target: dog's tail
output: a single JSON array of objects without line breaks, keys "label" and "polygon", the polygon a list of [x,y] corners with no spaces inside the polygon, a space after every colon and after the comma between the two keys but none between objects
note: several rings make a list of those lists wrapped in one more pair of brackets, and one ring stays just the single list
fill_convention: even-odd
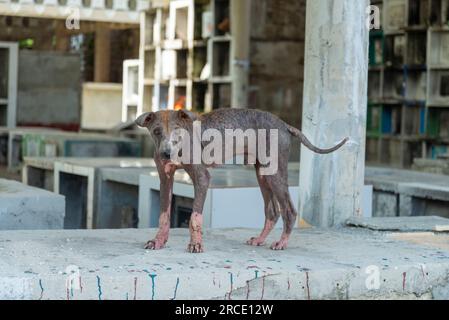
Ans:
[{"label": "dog's tail", "polygon": [[335,151],[342,147],[348,140],[348,138],[343,139],[340,143],[333,147],[328,149],[322,149],[317,147],[313,145],[301,131],[291,126],[288,126],[288,131],[294,136],[299,138],[301,142],[302,143],[309,149],[314,152],[320,154],[327,154]]}]

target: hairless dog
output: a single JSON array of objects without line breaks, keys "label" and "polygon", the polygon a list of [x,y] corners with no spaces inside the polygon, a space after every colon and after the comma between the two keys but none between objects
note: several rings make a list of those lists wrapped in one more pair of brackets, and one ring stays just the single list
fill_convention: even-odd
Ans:
[{"label": "hairless dog", "polygon": [[[331,149],[321,149],[315,146],[297,129],[289,125],[270,113],[251,109],[219,109],[210,113],[202,115],[197,115],[188,111],[162,111],[146,113],[137,118],[136,125],[148,129],[156,145],[156,149],[154,157],[160,179],[160,207],[159,229],[155,238],[147,242],[144,248],[156,250],[164,248],[168,240],[169,233],[172,193],[174,174],[177,169],[184,169],[190,177],[193,183],[195,196],[193,204],[193,210],[189,225],[191,239],[187,249],[190,253],[198,253],[203,252],[202,229],[202,212],[210,180],[208,169],[211,165],[186,163],[172,161],[173,149],[182,154],[182,150],[174,139],[172,133],[181,128],[193,135],[194,121],[201,121],[201,130],[214,129],[221,133],[225,136],[225,129],[257,130],[264,129],[268,131],[276,128],[278,136],[277,156],[278,166],[277,171],[269,176],[261,173],[265,165],[256,155],[255,167],[258,181],[264,201],[265,213],[265,225],[259,236],[248,239],[247,244],[254,246],[262,246],[281,215],[283,220],[283,230],[280,240],[273,243],[270,249],[277,250],[284,250],[287,246],[288,240],[294,226],[297,214],[288,190],[288,163],[291,138],[296,137],[308,148],[314,152],[321,154],[330,153],[338,149],[346,143],[347,138]],[[200,148],[206,147],[207,142],[201,142]],[[247,158],[247,144],[244,149]]]}]

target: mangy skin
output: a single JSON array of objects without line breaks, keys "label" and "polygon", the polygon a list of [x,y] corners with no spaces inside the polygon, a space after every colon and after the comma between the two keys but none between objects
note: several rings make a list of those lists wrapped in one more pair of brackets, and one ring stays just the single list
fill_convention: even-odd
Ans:
[{"label": "mangy skin", "polygon": [[[273,243],[270,249],[277,250],[283,250],[287,248],[289,238],[296,220],[297,214],[290,197],[288,189],[288,162],[291,138],[298,137],[304,145],[314,152],[325,154],[335,151],[345,144],[347,138],[331,149],[321,149],[313,146],[307,138],[297,129],[290,126],[272,114],[252,109],[220,109],[213,112],[199,116],[187,111],[161,111],[154,113],[145,113],[136,120],[136,124],[148,129],[156,145],[156,149],[154,157],[160,179],[160,199],[161,207],[159,223],[159,230],[155,238],[147,242],[145,248],[156,250],[164,248],[168,240],[170,224],[170,218],[173,182],[175,170],[182,168],[188,173],[194,185],[195,197],[193,204],[193,210],[189,226],[191,237],[187,250],[192,253],[198,253],[203,252],[204,248],[202,239],[203,207],[210,181],[210,176],[206,164],[174,164],[166,155],[170,150],[170,135],[173,130],[180,128],[186,129],[192,134],[193,121],[197,120],[201,121],[202,130],[213,128],[219,130],[224,138],[224,129],[240,129],[244,131],[248,129],[255,129],[278,130],[278,171],[272,175],[261,175],[260,170],[262,166],[257,160],[255,166],[258,182],[263,196],[265,209],[265,225],[260,235],[247,240],[247,245],[258,246],[264,245],[267,237],[281,216],[283,220],[283,230],[280,240]],[[267,140],[267,154],[269,151],[269,134]]]}]

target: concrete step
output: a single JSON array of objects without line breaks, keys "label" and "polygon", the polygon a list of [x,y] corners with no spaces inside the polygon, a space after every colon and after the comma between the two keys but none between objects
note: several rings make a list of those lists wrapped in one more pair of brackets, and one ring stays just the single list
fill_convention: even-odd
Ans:
[{"label": "concrete step", "polygon": [[25,185],[16,181],[0,179],[0,230],[17,230],[40,229],[62,229],[64,225],[65,207],[65,200],[64,196],[36,188]]}]

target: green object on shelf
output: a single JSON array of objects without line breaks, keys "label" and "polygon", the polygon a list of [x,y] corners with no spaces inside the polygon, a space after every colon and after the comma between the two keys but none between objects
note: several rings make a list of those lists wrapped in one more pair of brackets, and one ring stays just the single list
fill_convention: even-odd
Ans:
[{"label": "green object on shelf", "polygon": [[367,134],[371,137],[379,137],[381,133],[381,121],[382,107],[381,105],[373,104],[368,104],[367,121]]},{"label": "green object on shelf", "polygon": [[429,110],[428,114],[427,125],[427,134],[431,137],[438,137],[440,132],[440,114],[439,110]]},{"label": "green object on shelf", "polygon": [[378,66],[383,64],[384,41],[383,31],[379,31],[377,30],[375,31],[371,31],[370,34],[369,55],[369,65],[372,66]]}]

